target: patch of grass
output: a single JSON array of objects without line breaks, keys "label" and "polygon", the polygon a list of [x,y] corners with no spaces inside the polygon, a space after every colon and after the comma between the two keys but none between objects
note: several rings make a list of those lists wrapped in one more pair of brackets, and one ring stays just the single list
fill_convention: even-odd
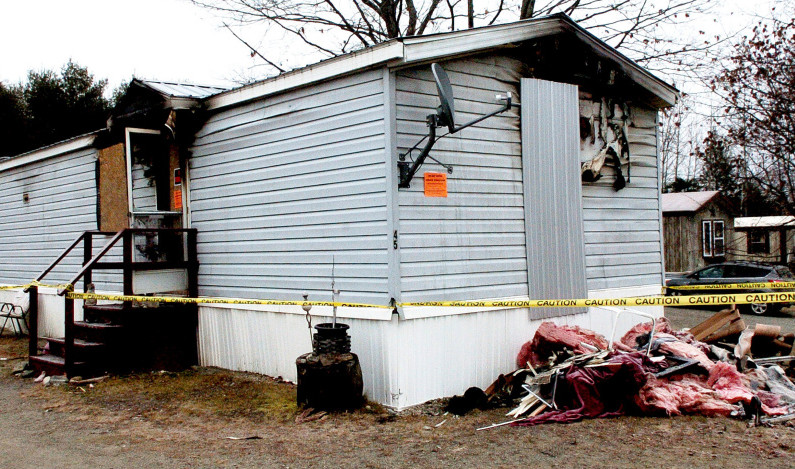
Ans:
[{"label": "patch of grass", "polygon": [[295,386],[260,375],[202,368],[177,373],[165,372],[144,373],[111,378],[84,392],[71,387],[70,392],[77,394],[84,403],[96,405],[115,411],[125,411],[151,418],[166,417],[182,414],[200,417],[231,419],[241,418],[253,421],[267,420],[285,422],[293,419],[297,410]]},{"label": "patch of grass", "polygon": [[0,358],[27,357],[28,347],[28,337],[15,337],[12,335],[2,335],[0,338]]}]

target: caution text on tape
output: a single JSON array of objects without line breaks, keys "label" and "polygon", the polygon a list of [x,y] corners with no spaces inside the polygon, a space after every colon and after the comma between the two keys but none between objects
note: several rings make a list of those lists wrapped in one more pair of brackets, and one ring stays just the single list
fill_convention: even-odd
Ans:
[{"label": "caution text on tape", "polygon": [[752,283],[747,283],[718,284],[698,285],[667,286],[664,288],[675,290],[726,290],[749,289],[795,289],[795,282],[758,282]]},{"label": "caution text on tape", "polygon": [[[523,308],[597,307],[668,306],[694,306],[762,303],[795,303],[795,292],[775,292],[771,293],[752,293],[684,296],[656,296],[590,299],[509,300],[505,301],[461,301],[415,302],[399,303],[395,306],[406,307],[456,307]],[[200,298],[142,296],[130,295],[112,295],[88,293],[67,292],[66,297],[72,299],[87,299],[138,302],[155,302],[193,304],[213,304],[327,306],[390,309],[394,306],[357,303],[310,301],[265,300],[208,297]]]}]

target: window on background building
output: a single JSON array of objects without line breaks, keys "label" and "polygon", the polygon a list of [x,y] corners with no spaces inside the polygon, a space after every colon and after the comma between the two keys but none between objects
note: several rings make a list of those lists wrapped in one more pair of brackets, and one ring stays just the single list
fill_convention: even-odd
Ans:
[{"label": "window on background building", "polygon": [[723,220],[702,220],[702,249],[703,257],[721,257],[725,256],[725,224]]},{"label": "window on background building", "polygon": [[769,254],[769,232],[764,230],[754,230],[748,232],[747,239],[747,250],[749,254]]}]

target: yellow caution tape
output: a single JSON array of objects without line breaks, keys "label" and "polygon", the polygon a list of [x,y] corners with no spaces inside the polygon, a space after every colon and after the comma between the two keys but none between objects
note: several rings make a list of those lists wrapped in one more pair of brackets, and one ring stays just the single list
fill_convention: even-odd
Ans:
[{"label": "yellow caution tape", "polygon": [[190,304],[231,304],[254,305],[297,305],[350,307],[390,309],[394,306],[356,303],[313,301],[266,300],[211,297],[194,298],[184,297],[164,297],[129,295],[115,295],[86,293],[68,292],[65,298],[74,299],[80,299],[84,300],[89,299],[119,301],[156,302]]},{"label": "yellow caution tape", "polygon": [[[414,302],[399,303],[395,306],[406,307],[483,307],[516,308],[601,307],[605,306],[616,307],[649,306],[694,306],[763,303],[795,303],[795,292],[782,292],[778,293],[756,293],[679,296],[655,296],[589,299],[522,300]],[[394,306],[356,303],[309,301],[263,300],[208,297],[199,298],[142,296],[132,295],[114,295],[68,292],[65,296],[70,299],[89,299],[119,301],[156,302],[190,304],[215,304],[325,306],[390,309]]]},{"label": "yellow caution tape", "polygon": [[746,283],[720,284],[698,285],[668,286],[663,288],[678,290],[723,290],[746,289],[795,289],[795,282],[759,282],[753,283],[750,282]]}]

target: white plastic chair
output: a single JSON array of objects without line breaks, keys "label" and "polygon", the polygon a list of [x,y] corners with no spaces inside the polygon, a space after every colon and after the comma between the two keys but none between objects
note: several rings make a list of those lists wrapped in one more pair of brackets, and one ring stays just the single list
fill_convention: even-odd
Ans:
[{"label": "white plastic chair", "polygon": [[27,328],[27,316],[29,308],[29,295],[23,291],[19,291],[15,296],[12,302],[0,302],[0,318],[4,318],[3,324],[0,328],[0,335],[5,329],[7,324],[10,322],[16,336],[20,336]]}]

